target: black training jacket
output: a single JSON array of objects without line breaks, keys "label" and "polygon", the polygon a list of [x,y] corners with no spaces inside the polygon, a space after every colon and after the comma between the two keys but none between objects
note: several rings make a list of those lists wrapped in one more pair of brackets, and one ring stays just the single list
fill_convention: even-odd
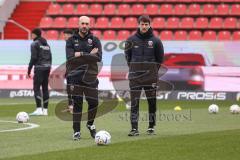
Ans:
[{"label": "black training jacket", "polygon": [[28,74],[32,73],[31,72],[32,67],[34,66],[34,70],[46,70],[51,68],[52,62],[52,56],[50,47],[45,39],[41,37],[38,37],[34,39],[34,40],[31,44],[31,57],[28,68]]},{"label": "black training jacket", "polygon": [[[125,56],[129,66],[129,80],[133,80],[144,81],[144,79],[157,78],[157,73],[160,66],[163,61],[164,51],[163,45],[160,39],[153,34],[152,28],[150,28],[146,33],[142,34],[139,29],[138,29],[136,33],[128,38],[125,47]],[[142,73],[147,73],[148,70],[148,74],[144,74]]]},{"label": "black training jacket", "polygon": [[[90,32],[83,38],[78,34],[75,34],[67,40],[66,45],[66,52],[67,64],[66,75],[69,76],[77,78],[82,82],[80,83],[89,84],[94,83],[97,79],[97,75],[99,71],[98,66],[98,62],[101,62],[102,58],[102,47],[99,39],[96,37]],[[97,53],[93,55],[89,53],[95,48],[99,48]],[[79,57],[75,57],[75,52],[81,52],[83,55]]]}]

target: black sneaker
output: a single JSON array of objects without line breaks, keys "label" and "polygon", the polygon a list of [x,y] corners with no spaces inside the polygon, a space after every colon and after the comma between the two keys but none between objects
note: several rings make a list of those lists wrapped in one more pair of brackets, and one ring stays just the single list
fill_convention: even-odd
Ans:
[{"label": "black sneaker", "polygon": [[95,125],[87,125],[88,130],[89,129],[91,137],[94,138],[95,138],[96,133],[96,129]]},{"label": "black sneaker", "polygon": [[128,136],[139,136],[139,131],[137,129],[133,129],[129,132]]},{"label": "black sneaker", "polygon": [[147,133],[149,135],[155,135],[155,133],[154,128],[148,128]]},{"label": "black sneaker", "polygon": [[76,141],[80,140],[81,136],[80,132],[75,132],[73,135],[73,140]]}]

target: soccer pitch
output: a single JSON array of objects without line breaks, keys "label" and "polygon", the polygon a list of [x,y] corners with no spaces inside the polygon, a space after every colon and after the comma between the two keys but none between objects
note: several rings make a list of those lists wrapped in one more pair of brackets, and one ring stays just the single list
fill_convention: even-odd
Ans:
[{"label": "soccer pitch", "polygon": [[[133,160],[146,159],[177,160],[181,159],[188,160],[210,160],[214,159],[223,160],[233,160],[238,159],[240,150],[240,115],[231,115],[228,107],[235,102],[225,101],[158,101],[157,123],[156,130],[157,135],[147,135],[146,132],[148,126],[147,117],[147,102],[142,100],[140,108],[141,109],[139,126],[140,136],[136,137],[128,137],[127,135],[130,129],[129,112],[125,109],[125,105],[121,101],[115,110],[96,119],[95,122],[97,130],[107,130],[112,135],[111,144],[107,146],[97,146],[85,126],[86,122],[82,122],[82,137],[80,141],[72,141],[72,123],[60,120],[55,114],[55,108],[57,100],[51,100],[49,111],[49,116],[30,117],[30,122],[40,126],[34,129],[19,131],[1,132],[1,131],[26,127],[24,124],[8,123],[4,121],[15,121],[16,114],[21,111],[31,112],[35,109],[33,100],[19,99],[0,99],[0,159],[9,160],[59,160],[82,159],[95,160],[99,159],[110,160],[121,160],[126,159]],[[220,110],[218,114],[209,114],[207,108],[212,103],[219,104]],[[181,106],[183,111],[174,111],[173,108],[177,105]]]}]

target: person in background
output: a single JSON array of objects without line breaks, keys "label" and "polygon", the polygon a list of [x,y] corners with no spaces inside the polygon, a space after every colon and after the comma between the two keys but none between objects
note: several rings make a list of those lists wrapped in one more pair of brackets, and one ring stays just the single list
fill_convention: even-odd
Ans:
[{"label": "person in background", "polygon": [[66,41],[71,37],[73,36],[73,31],[70,29],[65,29],[63,32],[64,40]]},{"label": "person in background", "polygon": [[[52,56],[49,44],[48,44],[46,39],[45,39],[41,36],[42,34],[41,30],[38,28],[34,28],[31,33],[31,38],[34,40],[31,44],[31,56],[28,68],[27,74],[27,78],[31,78],[31,72],[33,65],[34,67],[33,87],[36,106],[36,110],[29,115],[36,116],[44,115],[47,116],[48,114],[49,92],[48,87],[48,81],[52,63]],[[43,100],[43,104],[42,106],[42,102]],[[39,89],[42,88],[42,90]]]},{"label": "person in background", "polygon": [[[73,113],[73,102],[72,95],[68,93],[68,106],[66,110],[67,111],[71,113]],[[65,29],[63,32],[64,40],[67,42],[68,39],[73,36],[73,30],[69,29]],[[66,77],[65,75],[66,79],[67,85],[70,84],[71,84],[71,78],[70,76]]]}]

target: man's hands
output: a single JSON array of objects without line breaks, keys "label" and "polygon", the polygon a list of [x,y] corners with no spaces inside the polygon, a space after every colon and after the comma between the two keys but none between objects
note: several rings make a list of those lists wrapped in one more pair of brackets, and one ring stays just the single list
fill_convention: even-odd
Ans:
[{"label": "man's hands", "polygon": [[31,77],[31,75],[27,73],[26,76],[27,79],[30,79]]},{"label": "man's hands", "polygon": [[82,56],[82,52],[75,52],[75,57],[79,57]]},{"label": "man's hands", "polygon": [[96,54],[98,52],[98,48],[94,48],[90,53],[91,54]]},{"label": "man's hands", "polygon": [[[96,54],[98,52],[98,48],[94,48],[90,53],[92,56],[92,54]],[[79,57],[83,55],[83,52],[75,52],[75,57]]]}]

